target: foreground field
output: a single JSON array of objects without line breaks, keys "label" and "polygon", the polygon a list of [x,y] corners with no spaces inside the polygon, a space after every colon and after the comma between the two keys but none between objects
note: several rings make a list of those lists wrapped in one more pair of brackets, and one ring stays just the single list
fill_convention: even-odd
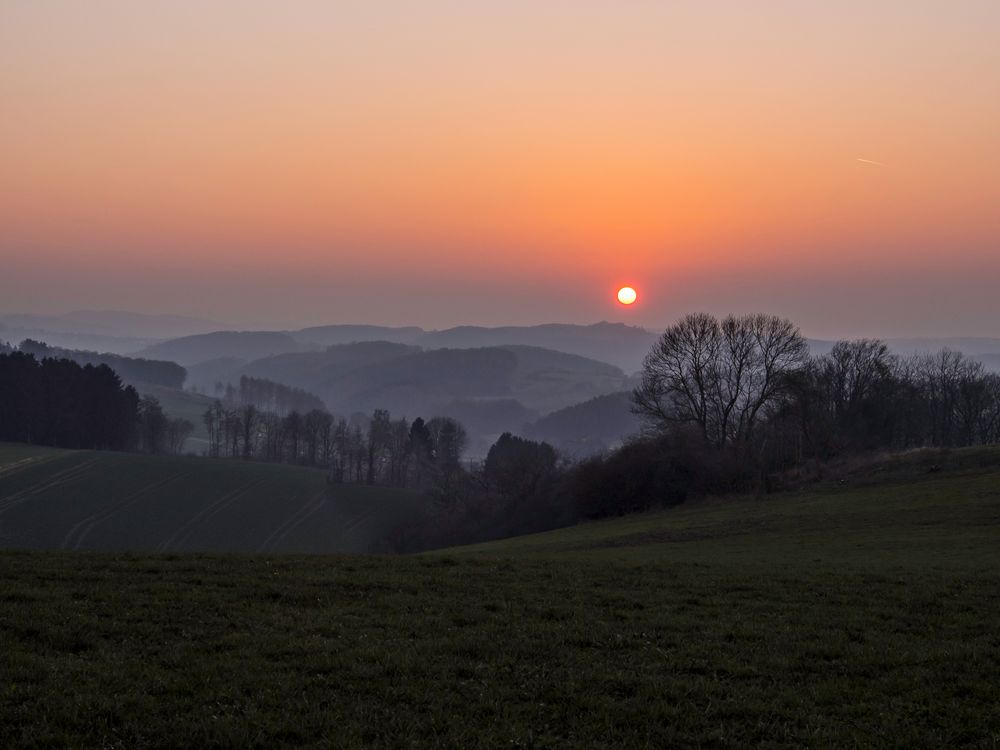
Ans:
[{"label": "foreground field", "polygon": [[0,548],[172,552],[184,551],[338,553],[371,551],[395,527],[418,514],[425,503],[417,494],[401,490],[355,486],[328,487],[323,471],[287,466],[182,457],[151,457],[121,453],[47,450],[31,446],[0,444]]},{"label": "foreground field", "polygon": [[716,747],[771,746],[996,747],[1000,740],[1000,552],[1000,471],[973,469],[928,479],[683,509],[414,558],[137,556],[23,552],[0,554],[0,746],[209,747]]}]

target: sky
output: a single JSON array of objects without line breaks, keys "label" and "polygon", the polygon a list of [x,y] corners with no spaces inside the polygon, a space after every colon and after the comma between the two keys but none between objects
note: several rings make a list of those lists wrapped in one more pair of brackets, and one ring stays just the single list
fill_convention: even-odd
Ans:
[{"label": "sky", "polygon": [[[243,327],[359,322],[435,327],[613,320],[660,328],[688,311],[776,313],[790,318],[813,336],[1000,335],[1000,5],[993,1],[653,2],[648,0],[362,1],[154,0],[4,0],[0,5],[0,313],[112,308],[200,315]],[[640,302],[628,309],[615,303],[614,291],[625,282],[637,288]]]}]

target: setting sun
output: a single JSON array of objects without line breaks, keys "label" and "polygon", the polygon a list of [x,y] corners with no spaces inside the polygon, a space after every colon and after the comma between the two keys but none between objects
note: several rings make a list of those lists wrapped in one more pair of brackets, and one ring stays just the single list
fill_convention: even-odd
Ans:
[{"label": "setting sun", "polygon": [[626,286],[619,289],[617,293],[617,298],[620,303],[624,305],[631,305],[635,303],[637,299],[637,293],[635,289],[628,286]]}]

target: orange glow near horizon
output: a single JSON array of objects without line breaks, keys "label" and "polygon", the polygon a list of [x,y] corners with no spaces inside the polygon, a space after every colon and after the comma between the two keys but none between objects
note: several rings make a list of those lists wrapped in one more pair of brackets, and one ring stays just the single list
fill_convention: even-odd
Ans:
[{"label": "orange glow near horizon", "polygon": [[[457,285],[516,283],[525,276],[584,287],[612,277],[624,262],[648,279],[743,273],[764,278],[791,268],[809,276],[877,265],[884,270],[946,258],[969,264],[992,263],[1000,238],[1000,150],[994,146],[1000,127],[1000,9],[997,4],[960,0],[946,8],[930,3],[753,4],[556,2],[464,3],[405,0],[386,6],[364,2],[294,4],[101,0],[91,3],[11,1],[0,12],[0,164],[0,253],[11,269],[39,258],[69,274],[99,264],[129,283],[156,284],[124,270],[131,265],[268,280],[277,274],[305,282],[365,273],[444,280]],[[33,297],[13,283],[0,289],[9,306],[28,305]],[[253,309],[236,290],[217,309]],[[666,316],[671,296],[657,292],[653,311]],[[559,308],[538,308],[538,316],[559,317]]]}]

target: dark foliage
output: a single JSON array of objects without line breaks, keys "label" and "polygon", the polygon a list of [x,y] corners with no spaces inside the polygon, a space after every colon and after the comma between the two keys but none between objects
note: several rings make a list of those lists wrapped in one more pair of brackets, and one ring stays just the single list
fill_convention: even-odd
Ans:
[{"label": "dark foliage", "polygon": [[735,451],[714,449],[701,443],[696,434],[679,432],[673,434],[634,440],[606,457],[594,457],[579,464],[570,473],[570,493],[582,518],[594,518],[638,512],[680,504],[690,497],[744,490],[750,488],[754,479],[753,469],[740,459]]},{"label": "dark foliage", "polygon": [[125,387],[116,373],[106,365],[82,365],[67,359],[43,359],[40,363],[34,356],[21,352],[0,355],[0,439],[66,448],[126,450],[133,445],[139,410],[139,397],[131,386]]},{"label": "dark foliage", "polygon": [[20,345],[20,351],[33,355],[39,360],[47,358],[71,360],[81,365],[105,365],[113,369],[124,382],[131,384],[152,384],[178,389],[182,388],[187,374],[185,368],[174,362],[126,357],[114,354],[75,350],[51,347],[44,343],[25,338]]},{"label": "dark foliage", "polygon": [[261,411],[272,411],[280,415],[284,415],[292,411],[307,412],[311,410],[325,410],[325,405],[319,397],[302,389],[285,385],[268,379],[245,376],[240,378],[238,387],[228,386],[225,390],[226,401],[230,403],[251,404]]}]

